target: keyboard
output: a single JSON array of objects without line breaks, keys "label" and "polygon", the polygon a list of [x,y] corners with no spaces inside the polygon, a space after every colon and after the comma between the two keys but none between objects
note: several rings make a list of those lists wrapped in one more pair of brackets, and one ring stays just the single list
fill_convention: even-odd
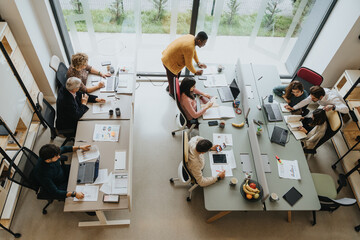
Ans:
[{"label": "keyboard", "polygon": [[282,116],[280,110],[278,106],[278,104],[264,104],[264,106],[267,116],[269,122],[280,121],[282,121]]}]

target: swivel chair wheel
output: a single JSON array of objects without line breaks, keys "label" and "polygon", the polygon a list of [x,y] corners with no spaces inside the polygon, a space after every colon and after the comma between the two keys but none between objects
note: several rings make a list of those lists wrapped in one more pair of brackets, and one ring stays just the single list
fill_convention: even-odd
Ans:
[{"label": "swivel chair wheel", "polygon": [[15,233],[14,236],[16,238],[20,238],[21,236],[21,234],[19,233]]},{"label": "swivel chair wheel", "polygon": [[336,165],[334,163],[331,167],[333,167],[331,168],[335,170],[336,169]]},{"label": "swivel chair wheel", "polygon": [[172,132],[172,136],[175,136],[175,132]]},{"label": "swivel chair wheel", "polygon": [[41,212],[45,215],[47,214],[47,210],[45,209]]},{"label": "swivel chair wheel", "polygon": [[174,182],[173,178],[170,178],[169,182],[170,180],[170,183],[174,183]]},{"label": "swivel chair wheel", "polygon": [[360,225],[359,225],[353,228],[356,230],[354,231],[359,232],[360,230]]},{"label": "swivel chair wheel", "polygon": [[188,196],[186,200],[189,202],[191,201],[191,198],[189,197]]}]

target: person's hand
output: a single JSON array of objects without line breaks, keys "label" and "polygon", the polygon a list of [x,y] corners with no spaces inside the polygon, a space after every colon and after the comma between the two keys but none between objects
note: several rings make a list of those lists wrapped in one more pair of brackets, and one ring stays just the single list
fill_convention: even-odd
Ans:
[{"label": "person's hand", "polygon": [[201,69],[206,69],[207,67],[207,65],[203,63],[198,63],[198,67],[203,68]]},{"label": "person's hand", "polygon": [[216,148],[220,146],[221,145],[215,145],[211,147],[210,150],[212,151],[216,151]]},{"label": "person's hand", "polygon": [[217,175],[222,179],[226,178],[225,177],[225,170],[224,170]]},{"label": "person's hand", "polygon": [[335,105],[327,105],[324,107],[323,108],[324,111],[328,111],[333,110],[334,106]]},{"label": "person's hand", "polygon": [[99,89],[104,87],[105,85],[106,84],[102,81],[101,80],[98,84],[98,87]]},{"label": "person's hand", "polygon": [[213,102],[211,102],[209,101],[206,105],[206,107],[204,108],[208,109],[212,107],[213,106]]},{"label": "person's hand", "polygon": [[82,103],[84,105],[86,105],[88,101],[88,97],[90,97],[86,94],[82,94],[81,104]]},{"label": "person's hand", "polygon": [[76,192],[76,196],[74,196],[78,199],[83,199],[84,198],[84,194],[81,192]]},{"label": "person's hand", "polygon": [[203,74],[203,70],[197,70],[195,74],[196,75],[202,75]]},{"label": "person's hand", "polygon": [[78,147],[80,148],[78,149],[81,149],[83,151],[89,151],[91,147],[91,145],[83,145]]},{"label": "person's hand", "polygon": [[203,96],[208,98],[210,101],[211,97],[209,94],[208,94],[204,94]]},{"label": "person's hand", "polygon": [[285,104],[284,108],[290,111],[293,111],[295,109],[291,107],[292,106],[286,105]]},{"label": "person's hand", "polygon": [[103,78],[110,77],[111,75],[111,73],[107,73],[103,74],[105,73],[100,73],[100,76]]},{"label": "person's hand", "polygon": [[303,131],[301,132],[307,133],[307,131],[303,126],[301,126],[297,128],[299,129],[297,130]]},{"label": "person's hand", "polygon": [[290,99],[289,101],[285,96],[284,94],[282,97],[287,103],[290,103]]},{"label": "person's hand", "polygon": [[99,103],[104,103],[107,101],[105,99],[101,98],[96,98],[95,101]]}]

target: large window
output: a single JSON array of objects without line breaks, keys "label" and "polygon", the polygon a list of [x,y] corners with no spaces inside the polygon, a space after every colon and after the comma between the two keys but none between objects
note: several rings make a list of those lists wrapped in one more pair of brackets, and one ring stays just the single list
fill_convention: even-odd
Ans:
[{"label": "large window", "polygon": [[[196,21],[196,32],[205,31],[210,36],[206,47],[198,50],[200,60],[207,63],[235,64],[236,59],[240,57],[243,63],[266,64],[276,65],[280,74],[290,76],[302,62],[306,54],[318,32],[332,8],[335,0],[106,0],[102,1],[90,0],[59,0],[65,20],[67,29],[74,51],[88,53],[92,60],[109,60],[116,64],[136,63],[138,72],[164,72],[161,60],[161,53],[172,40],[190,31],[191,20]],[[191,19],[194,1],[199,3],[197,19]]]}]

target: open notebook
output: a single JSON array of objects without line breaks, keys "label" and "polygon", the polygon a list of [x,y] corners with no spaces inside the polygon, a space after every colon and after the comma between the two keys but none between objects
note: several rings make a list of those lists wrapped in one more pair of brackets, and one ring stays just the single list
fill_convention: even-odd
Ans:
[{"label": "open notebook", "polygon": [[302,117],[301,115],[287,115],[289,116],[284,116],[284,119],[287,124],[289,129],[293,134],[297,140],[301,139],[306,138],[307,135],[303,132],[297,129],[302,126],[303,126],[302,122],[300,121]]}]

